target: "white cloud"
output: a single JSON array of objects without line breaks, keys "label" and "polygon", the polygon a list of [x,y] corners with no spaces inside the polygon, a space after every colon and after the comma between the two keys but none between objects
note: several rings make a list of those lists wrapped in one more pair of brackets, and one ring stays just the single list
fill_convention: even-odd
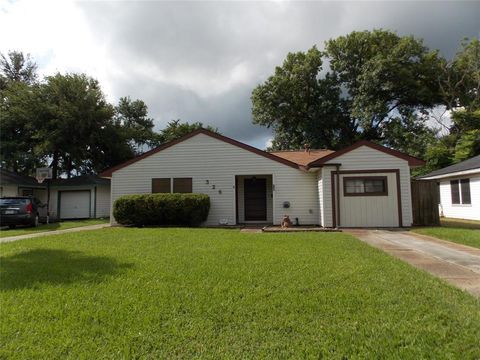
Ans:
[{"label": "white cloud", "polygon": [[120,75],[114,65],[114,61],[108,57],[107,50],[96,39],[83,14],[75,3],[68,1],[29,1],[21,0],[13,2],[7,1],[1,3],[0,8],[1,19],[0,24],[0,52],[5,53],[12,50],[20,50],[26,53],[30,53],[39,66],[40,75],[50,75],[56,72],[84,72],[98,79],[108,95],[114,90],[110,86],[110,78]]},{"label": "white cloud", "polygon": [[264,148],[266,149],[272,147],[273,143],[273,138],[269,138],[265,143]]}]

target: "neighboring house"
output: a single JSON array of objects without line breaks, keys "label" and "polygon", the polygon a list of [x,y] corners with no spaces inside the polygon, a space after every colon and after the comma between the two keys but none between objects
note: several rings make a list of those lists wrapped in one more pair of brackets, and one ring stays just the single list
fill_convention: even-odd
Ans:
[{"label": "neighboring house", "polygon": [[35,178],[27,176],[20,175],[14,172],[9,171],[4,169],[0,169],[0,197],[7,196],[34,196],[42,202],[46,203],[47,199],[47,193],[45,184],[39,184]]},{"label": "neighboring house", "polygon": [[[110,217],[110,180],[93,175],[84,175],[65,179],[62,178],[50,180],[50,200],[49,204],[50,216],[55,219],[78,219]],[[1,196],[26,196],[31,195],[36,197],[43,203],[47,203],[47,190],[46,179],[41,185],[34,177],[23,176],[1,168],[0,188]]]},{"label": "neighboring house", "polygon": [[110,180],[92,175],[85,175],[66,179],[59,179],[51,180],[50,185],[50,215],[55,218],[64,219],[74,219],[97,218],[108,217],[110,214]]},{"label": "neighboring house", "polygon": [[447,217],[476,220],[480,220],[480,155],[464,161],[432,172],[420,178],[424,180],[435,180],[439,183],[440,201],[440,215]]},{"label": "neighboring house", "polygon": [[393,227],[412,226],[412,216],[410,182],[410,168],[423,165],[424,161],[367,141],[361,141],[340,151],[320,150],[302,151],[266,152],[224,136],[206,130],[200,129],[181,138],[163,145],[122,164],[104,171],[100,176],[111,178],[112,201],[125,194],[161,192],[191,192],[208,194],[211,201],[211,209],[205,225],[210,226],[261,223],[280,224],[284,215],[289,215],[293,222],[302,225],[320,225],[326,227]]}]

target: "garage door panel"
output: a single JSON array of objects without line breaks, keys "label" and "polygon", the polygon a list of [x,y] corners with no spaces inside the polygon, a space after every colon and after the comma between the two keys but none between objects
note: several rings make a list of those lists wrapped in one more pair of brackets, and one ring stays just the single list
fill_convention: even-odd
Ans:
[{"label": "garage door panel", "polygon": [[395,227],[399,226],[397,188],[397,181],[395,173],[362,174],[361,172],[352,176],[366,177],[371,177],[386,176],[388,193],[387,195],[371,195],[345,196],[343,183],[345,177],[351,177],[352,174],[344,175],[340,175],[340,209],[341,213],[340,226],[345,227]]},{"label": "garage door panel", "polygon": [[90,191],[67,191],[61,192],[60,203],[60,219],[73,219],[90,218]]}]

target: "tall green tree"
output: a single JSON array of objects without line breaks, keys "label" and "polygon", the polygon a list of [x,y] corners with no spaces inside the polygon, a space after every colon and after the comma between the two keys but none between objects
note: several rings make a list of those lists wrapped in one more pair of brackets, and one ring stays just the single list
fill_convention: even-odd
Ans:
[{"label": "tall green tree", "polygon": [[438,67],[442,60],[439,56],[437,51],[431,51],[423,44],[422,40],[409,36],[400,37],[393,32],[382,30],[353,32],[348,35],[327,41],[325,53],[330,62],[331,70],[338,78],[347,98],[351,101],[349,112],[358,122],[362,137],[372,140],[383,140],[385,136],[383,129],[393,118],[416,111],[420,111],[431,108],[440,102],[438,79]]},{"label": "tall green tree", "polygon": [[[273,144],[278,149],[299,148],[307,142],[313,147],[326,147],[336,149],[352,143],[358,139],[374,140],[387,145],[403,142],[403,147],[409,147],[399,132],[408,127],[428,134],[427,126],[421,116],[415,116],[440,102],[438,78],[440,58],[436,51],[429,51],[421,41],[410,36],[401,37],[391,31],[376,30],[357,32],[327,41],[325,51],[321,52],[315,47],[307,51],[288,54],[282,66],[275,69],[275,73],[262,84],[258,85],[252,92],[252,113],[254,123],[273,128],[275,133]],[[426,149],[417,141],[414,145],[420,153]],[[328,62],[329,68],[323,69],[323,62]]]},{"label": "tall green tree", "polygon": [[34,152],[34,147],[39,143],[35,135],[37,131],[37,125],[40,115],[38,110],[42,105],[39,94],[39,85],[30,85],[20,82],[9,82],[6,87],[0,91],[0,150],[1,166],[24,175],[32,175],[36,167],[44,166],[46,163],[46,156],[40,155]]},{"label": "tall green tree", "polygon": [[158,145],[160,141],[159,136],[154,131],[154,120],[148,116],[148,106],[141,100],[131,100],[130,97],[121,97],[115,111],[115,120],[116,124],[121,130],[122,134],[131,146],[135,153],[142,152],[145,146],[150,147]]},{"label": "tall green tree", "polygon": [[0,53],[0,159],[2,167],[8,168],[21,174],[30,175],[34,168],[45,164],[45,157],[39,156],[32,151],[36,141],[33,136],[35,132],[35,120],[38,116],[38,109],[41,103],[39,99],[39,86],[37,80],[37,66],[29,57],[20,52],[10,52],[6,55]]},{"label": "tall green tree", "polygon": [[5,88],[10,83],[14,82],[28,84],[30,85],[36,82],[38,78],[37,71],[37,65],[31,58],[29,54],[25,55],[21,52],[16,51],[12,51],[7,54],[0,54],[0,90]]},{"label": "tall green tree", "polygon": [[39,154],[47,154],[51,161],[49,165],[53,170],[54,179],[61,173],[66,173],[69,177],[74,170],[82,164],[84,160],[89,158],[94,144],[98,141],[98,134],[109,125],[115,110],[106,100],[97,81],[83,74],[58,74],[47,77],[45,82],[41,87],[41,97],[42,101],[41,114],[34,137],[38,142],[34,151]]},{"label": "tall green tree", "polygon": [[322,53],[314,47],[305,53],[301,52],[288,54],[282,66],[276,67],[274,74],[268,78],[266,82],[256,87],[252,93],[252,111],[254,123],[270,127],[274,130],[275,136],[272,142],[272,148],[278,149],[301,148],[306,142],[315,147],[322,147],[335,148],[340,147],[352,140],[355,135],[355,126],[346,110],[347,103],[341,98],[341,89],[335,76],[330,74],[322,78],[318,78],[323,66]]},{"label": "tall green tree", "polygon": [[30,176],[38,166],[52,166],[54,176],[79,174],[97,172],[131,158],[145,149],[159,144],[161,140],[158,134],[153,131],[154,123],[148,115],[147,105],[142,100],[132,100],[128,97],[121,98],[116,108],[107,102],[98,82],[84,74],[56,74],[39,81],[36,72],[37,66],[29,57],[20,52],[12,52],[0,56],[0,154],[1,166]]},{"label": "tall green tree", "polygon": [[[440,67],[442,76],[438,76],[441,92],[442,104],[450,115],[448,123],[437,119],[448,132],[440,137],[437,141],[442,145],[432,144],[428,151],[426,171],[432,170],[458,162],[480,154],[480,141],[479,137],[480,129],[480,41],[475,38],[470,40],[466,39],[462,42],[459,50],[451,61],[443,61]],[[440,146],[443,151],[437,151]]]}]

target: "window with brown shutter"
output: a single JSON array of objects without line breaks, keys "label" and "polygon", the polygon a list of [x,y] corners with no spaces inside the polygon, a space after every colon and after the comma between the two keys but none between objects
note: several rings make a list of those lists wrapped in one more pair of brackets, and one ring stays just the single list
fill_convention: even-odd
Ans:
[{"label": "window with brown shutter", "polygon": [[153,178],[152,181],[152,193],[170,193],[171,191],[171,179],[169,178]]},{"label": "window with brown shutter", "polygon": [[174,178],[173,181],[173,192],[176,193],[192,193],[192,178]]},{"label": "window with brown shutter", "polygon": [[470,183],[469,179],[462,179],[461,181],[460,179],[461,195],[462,204],[471,204],[470,184]]},{"label": "window with brown shutter", "polygon": [[451,190],[451,196],[452,204],[460,204],[460,199],[459,184],[458,180],[452,180],[451,182],[450,180]]}]

